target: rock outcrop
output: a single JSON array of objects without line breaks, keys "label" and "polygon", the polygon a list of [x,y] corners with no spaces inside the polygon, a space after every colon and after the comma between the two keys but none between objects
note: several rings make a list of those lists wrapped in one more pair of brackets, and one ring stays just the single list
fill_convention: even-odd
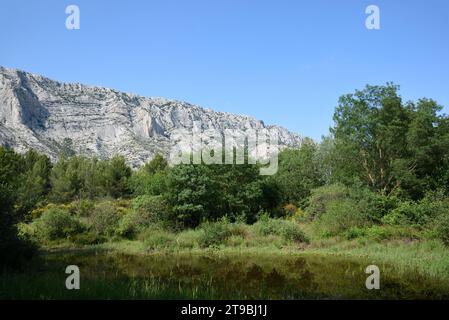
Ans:
[{"label": "rock outcrop", "polygon": [[267,126],[262,122],[251,117],[218,112],[187,103],[168,99],[143,97],[106,88],[57,82],[41,76],[17,70],[0,67],[0,145],[12,147],[21,153],[31,148],[48,155],[52,160],[56,159],[63,148],[69,148],[79,154],[108,158],[116,154],[124,155],[129,163],[135,167],[149,160],[157,153],[167,155],[170,147],[170,138],[175,129],[189,129],[198,124],[204,129],[215,129],[222,132],[226,129],[240,130],[268,128],[277,132],[281,146],[298,146],[301,142],[300,136],[279,126]]}]

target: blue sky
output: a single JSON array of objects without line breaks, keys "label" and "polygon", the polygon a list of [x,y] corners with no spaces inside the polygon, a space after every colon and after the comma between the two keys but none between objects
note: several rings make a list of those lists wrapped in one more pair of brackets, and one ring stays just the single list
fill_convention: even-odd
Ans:
[{"label": "blue sky", "polygon": [[[57,80],[104,86],[148,96],[158,96],[177,99],[222,111],[251,115],[271,124],[278,124],[300,133],[317,139],[328,132],[338,97],[369,84],[381,84],[392,81],[401,86],[401,94],[405,100],[427,97],[435,99],[449,111],[449,0],[391,0],[387,1],[329,0],[288,1],[238,0],[156,0],[136,1],[76,0],[0,1],[0,65],[17,68],[44,75]],[[69,31],[65,27],[65,7],[71,4],[79,5],[81,13],[81,29]],[[369,30],[365,28],[365,7],[374,3],[380,8],[381,30]]]}]

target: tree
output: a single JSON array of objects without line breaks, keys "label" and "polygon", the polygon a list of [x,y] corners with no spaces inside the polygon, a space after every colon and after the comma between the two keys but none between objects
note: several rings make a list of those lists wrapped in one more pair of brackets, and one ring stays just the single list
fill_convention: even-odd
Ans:
[{"label": "tree", "polygon": [[29,150],[23,157],[21,172],[18,178],[19,184],[16,192],[17,196],[17,203],[16,210],[21,211],[22,214],[25,214],[32,210],[37,204],[45,201],[46,196],[50,190],[50,178],[51,164],[50,160],[47,156],[39,154],[33,150]]},{"label": "tree", "polygon": [[399,87],[391,83],[384,86],[367,86],[364,90],[342,96],[334,115],[335,124],[331,131],[334,139],[336,156],[333,170],[338,176],[338,180],[347,183],[357,179],[364,182],[373,189],[386,194],[401,190],[406,192],[407,196],[414,198],[421,197],[423,188],[435,177],[437,170],[441,170],[448,139],[442,137],[447,137],[447,126],[442,125],[448,120],[436,114],[441,108],[433,101],[424,99],[415,104],[411,102],[403,104],[398,92]]},{"label": "tree", "polygon": [[141,168],[142,170],[150,175],[152,175],[158,172],[165,171],[168,167],[168,163],[166,159],[161,155],[160,154],[156,154],[154,158],[149,162],[148,162]]},{"label": "tree", "polygon": [[127,180],[131,177],[132,171],[130,167],[126,163],[126,159],[122,156],[115,156],[110,160],[106,162],[103,168],[104,172],[104,186],[107,193],[109,195],[112,197],[117,198],[125,196],[130,193]]},{"label": "tree", "polygon": [[129,186],[132,191],[134,195],[161,195],[167,191],[167,177],[169,169],[167,161],[160,155],[158,153],[152,160],[141,167],[138,171],[134,172],[129,180]]},{"label": "tree", "polygon": [[249,222],[254,222],[261,210],[270,210],[276,207],[279,203],[278,191],[267,178],[259,175],[259,167],[252,165],[177,165],[169,172],[168,189],[166,197],[171,208],[171,219],[185,227],[194,227],[203,221],[214,221],[224,216],[228,216],[232,220],[242,216]]},{"label": "tree", "polygon": [[320,161],[318,157],[319,147],[315,142],[306,138],[299,149],[284,149],[279,155],[279,165],[278,172],[274,175],[274,179],[280,189],[283,203],[303,203],[310,194],[312,189],[322,185],[324,181],[322,175]]},{"label": "tree", "polygon": [[66,202],[70,201],[76,197],[79,193],[81,186],[81,181],[79,177],[78,172],[79,162],[82,160],[78,157],[74,157],[67,159],[65,157],[61,157],[57,163],[54,166],[51,172],[50,178],[52,189],[51,196],[54,201],[59,202]]},{"label": "tree", "polygon": [[27,242],[19,238],[16,225],[22,218],[18,212],[14,208],[17,198],[16,191],[20,183],[19,178],[23,164],[23,158],[12,150],[0,147],[0,258],[0,272],[8,268],[12,268],[16,269],[22,266],[25,261],[30,258],[35,249]]}]

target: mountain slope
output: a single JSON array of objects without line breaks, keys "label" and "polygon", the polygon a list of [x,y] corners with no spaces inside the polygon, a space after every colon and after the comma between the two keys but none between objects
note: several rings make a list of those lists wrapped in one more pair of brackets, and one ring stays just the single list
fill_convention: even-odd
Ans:
[{"label": "mountain slope", "polygon": [[218,129],[221,133],[225,129],[253,129],[270,128],[278,133],[281,145],[298,146],[301,142],[300,136],[278,126],[266,126],[263,122],[247,116],[243,116],[209,110],[188,103],[160,98],[147,98],[106,88],[56,82],[44,77],[17,70],[0,67],[0,144],[12,147],[21,153],[31,148],[48,155],[54,161],[63,148],[69,148],[77,153],[105,158],[118,154],[124,155],[129,163],[136,167],[152,158],[157,152],[168,155],[170,146],[170,138],[175,129],[190,129],[199,123],[202,129]]}]

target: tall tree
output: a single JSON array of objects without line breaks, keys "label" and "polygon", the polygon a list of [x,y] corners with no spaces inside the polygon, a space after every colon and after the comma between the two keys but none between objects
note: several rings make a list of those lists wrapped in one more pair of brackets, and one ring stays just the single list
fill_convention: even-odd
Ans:
[{"label": "tall tree", "polygon": [[404,104],[398,94],[398,86],[391,84],[384,86],[367,86],[364,90],[342,96],[334,115],[335,126],[330,130],[333,134],[335,143],[335,151],[337,155],[334,173],[339,175],[340,181],[348,182],[356,178],[364,182],[372,188],[387,194],[400,189],[405,190],[409,196],[416,198],[422,196],[419,191],[427,184],[426,177],[434,177],[439,164],[443,158],[444,148],[441,138],[447,135],[447,131],[442,124],[445,120],[436,113],[442,109],[436,103],[430,100],[420,100],[417,104],[411,103]]}]

